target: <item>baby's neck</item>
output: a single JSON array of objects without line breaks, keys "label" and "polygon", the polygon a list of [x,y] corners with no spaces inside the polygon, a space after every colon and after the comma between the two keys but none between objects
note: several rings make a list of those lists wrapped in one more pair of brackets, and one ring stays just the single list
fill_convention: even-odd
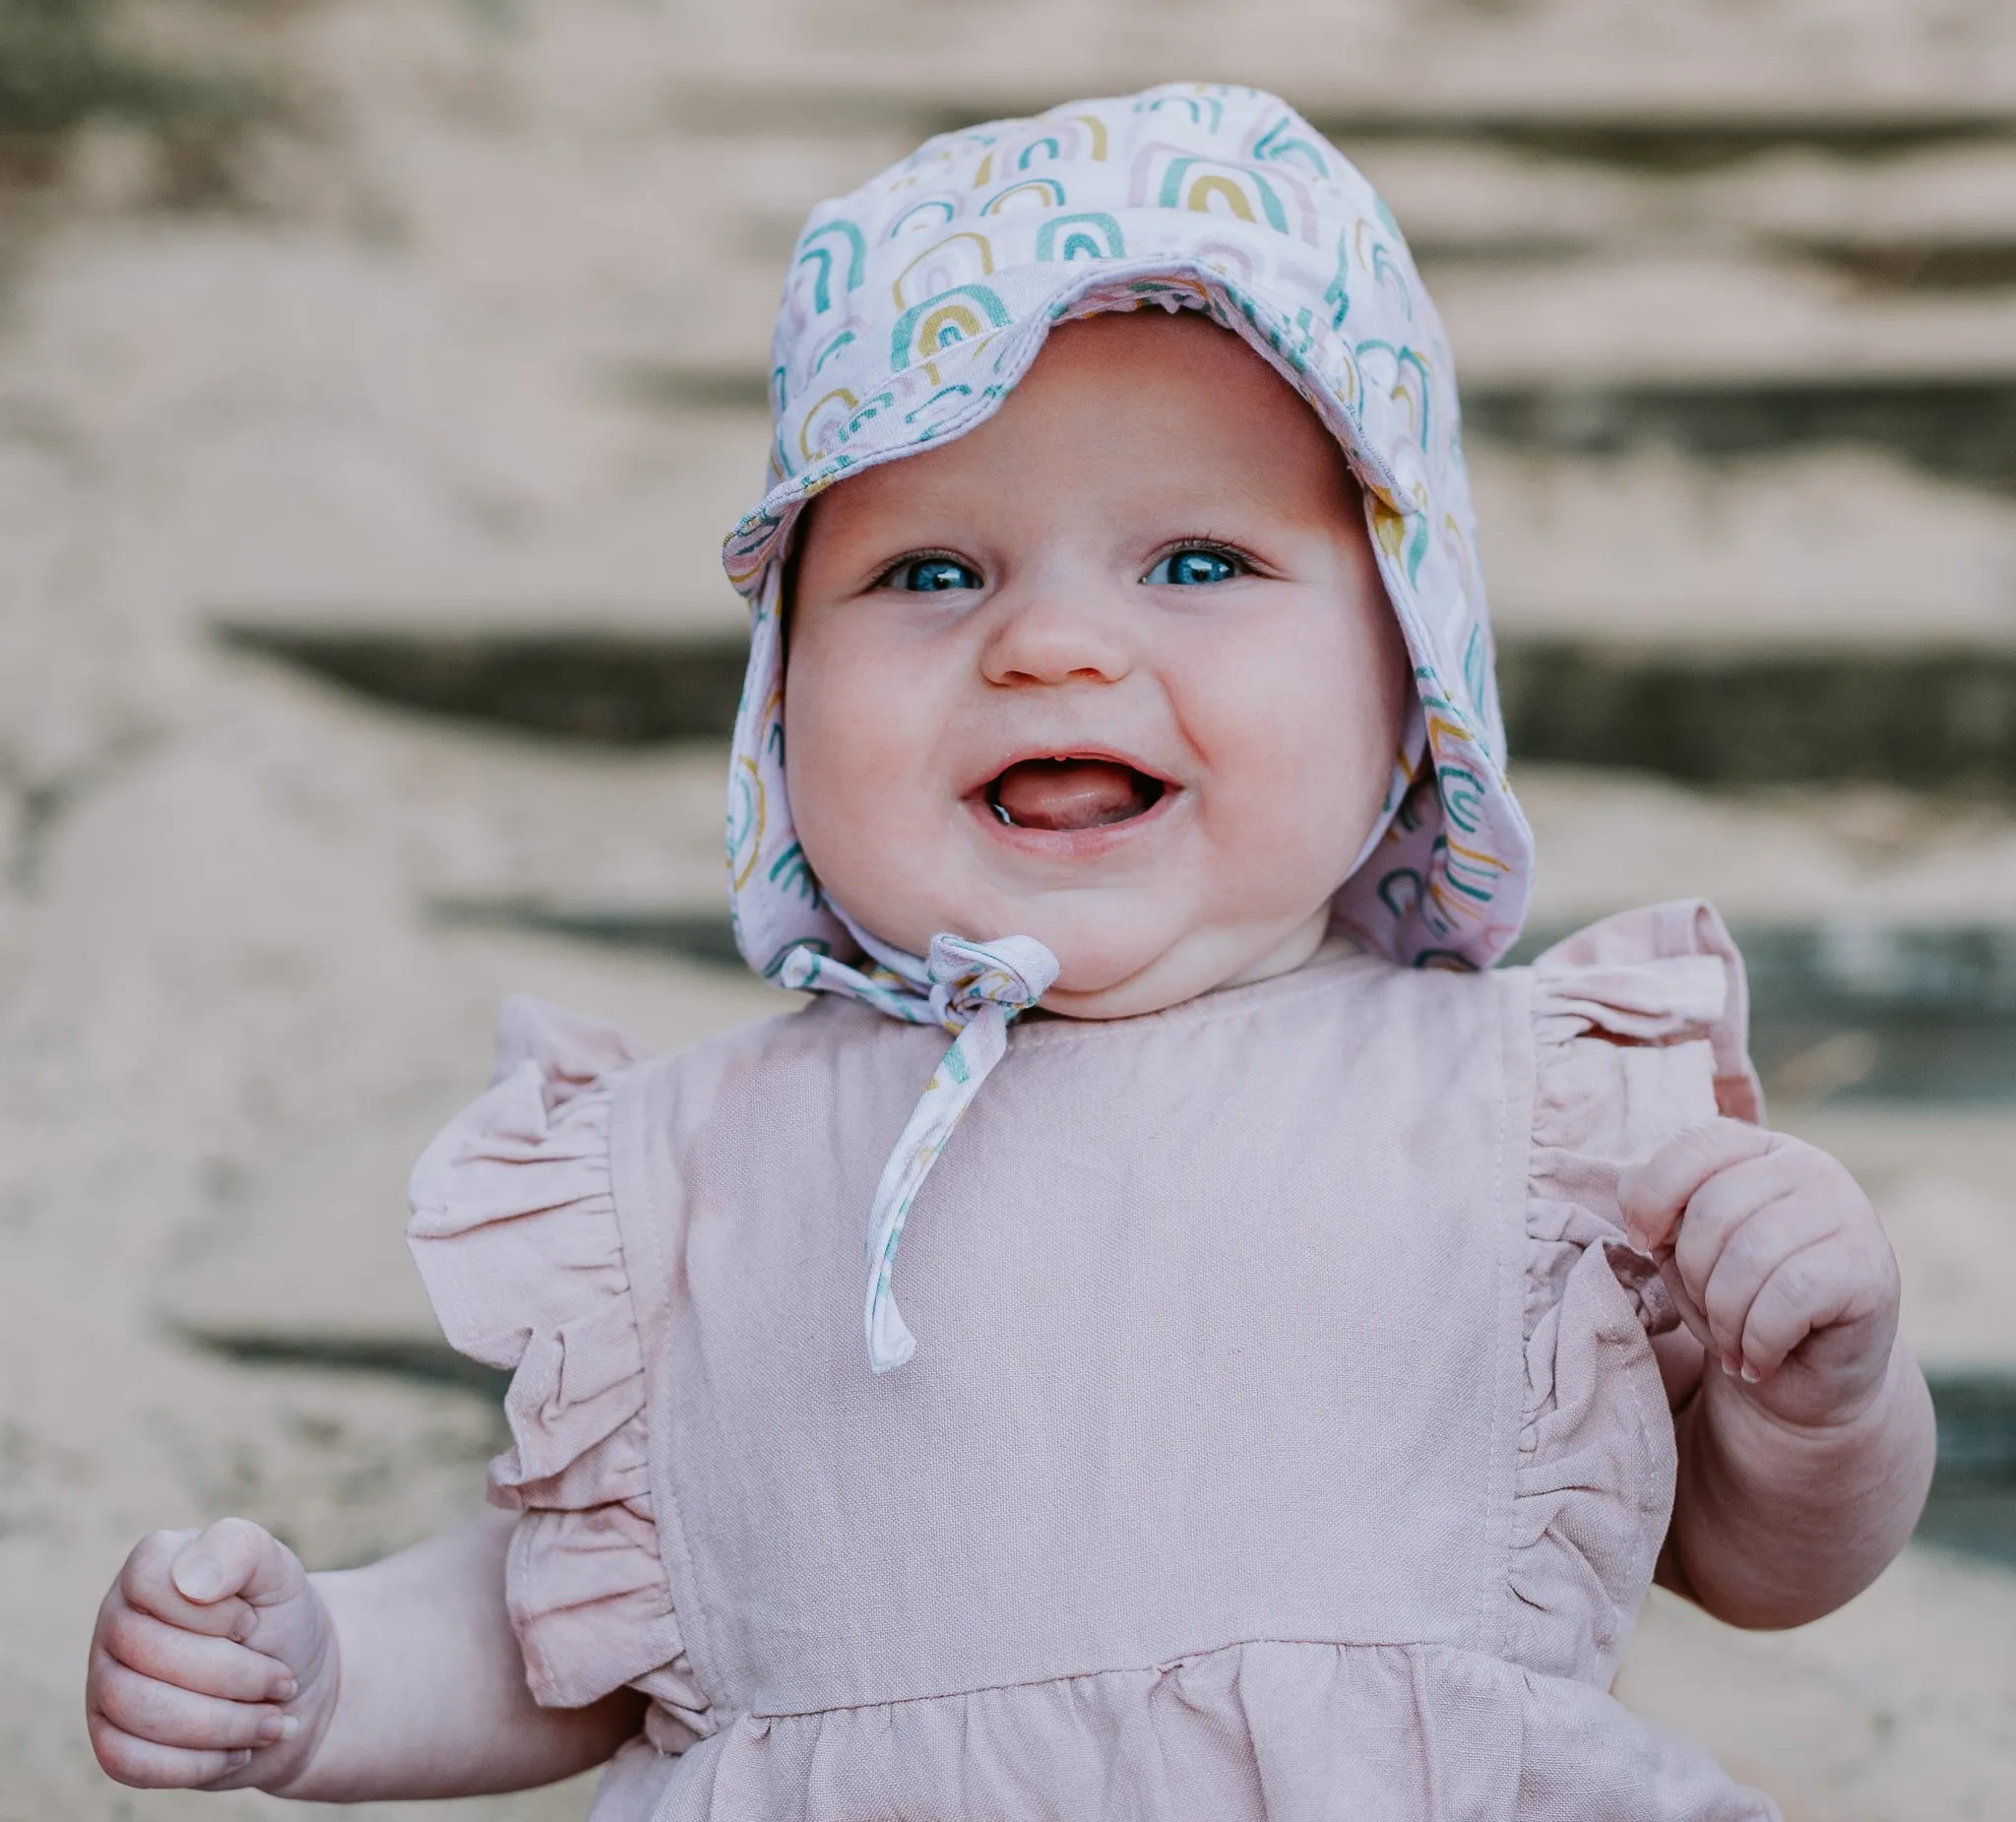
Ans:
[{"label": "baby's neck", "polygon": [[[1295,972],[1322,958],[1362,952],[1362,945],[1332,921],[1328,904],[1293,931],[1229,974],[1211,981],[1194,992],[1139,1010],[1161,1011],[1229,989],[1250,985]],[[1035,1008],[1030,1016],[1085,1021],[1104,1017],[1140,1016],[1136,1013],[1090,1014],[1046,1005]]]},{"label": "baby's neck", "polygon": [[1306,965],[1323,949],[1331,931],[1331,910],[1327,904],[1308,919],[1272,948],[1220,983],[1221,987],[1244,986],[1292,972]]}]

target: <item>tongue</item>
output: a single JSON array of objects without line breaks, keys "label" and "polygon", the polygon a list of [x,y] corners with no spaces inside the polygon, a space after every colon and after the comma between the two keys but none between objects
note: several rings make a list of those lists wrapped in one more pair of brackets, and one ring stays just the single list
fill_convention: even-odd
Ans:
[{"label": "tongue", "polygon": [[1154,783],[1124,764],[1103,761],[1063,759],[1023,761],[1008,768],[995,783],[994,799],[1017,825],[1050,831],[1075,831],[1117,823],[1144,813],[1161,794]]}]

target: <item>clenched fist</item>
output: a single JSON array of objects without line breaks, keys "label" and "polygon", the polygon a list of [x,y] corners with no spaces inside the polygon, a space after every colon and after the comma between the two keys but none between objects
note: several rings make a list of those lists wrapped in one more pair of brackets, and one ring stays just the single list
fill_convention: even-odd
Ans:
[{"label": "clenched fist", "polygon": [[97,1761],[111,1777],[131,1787],[191,1789],[283,1788],[306,1764],[334,1709],[338,1678],[336,1636],[327,1610],[295,1555],[261,1528],[242,1519],[224,1519],[200,1532],[155,1532],[136,1545],[101,1605],[92,1642],[86,1716]]},{"label": "clenched fist", "polygon": [[1687,1325],[1709,1354],[1764,1411],[1788,1423],[1818,1430],[1851,1421],[1868,1409],[1884,1386],[1896,1336],[1900,1286],[1896,1260],[1871,1205],[1846,1167],[1810,1144],[1734,1120],[1717,1119],[1685,1129],[1622,1175],[1618,1187],[1627,1235],[1633,1245],[1664,1259],[1663,1275]]}]

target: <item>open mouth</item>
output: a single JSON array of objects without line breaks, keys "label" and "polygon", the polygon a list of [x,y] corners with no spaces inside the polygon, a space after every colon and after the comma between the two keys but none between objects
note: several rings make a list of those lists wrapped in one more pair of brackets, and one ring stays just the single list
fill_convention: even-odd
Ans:
[{"label": "open mouth", "polygon": [[1018,761],[1004,769],[987,785],[984,797],[993,814],[1007,826],[1051,832],[1075,832],[1123,824],[1149,813],[1170,787],[1163,781],[1120,761],[1098,757],[1061,756]]}]

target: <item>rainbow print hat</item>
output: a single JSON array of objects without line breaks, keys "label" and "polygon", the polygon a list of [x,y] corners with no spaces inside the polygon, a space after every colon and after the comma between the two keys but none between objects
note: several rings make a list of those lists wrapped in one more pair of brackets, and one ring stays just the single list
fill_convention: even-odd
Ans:
[{"label": "rainbow print hat", "polygon": [[[1410,966],[1488,967],[1516,938],[1530,895],[1532,837],[1507,785],[1490,638],[1447,340],[1395,222],[1365,178],[1288,105],[1264,92],[1220,86],[1171,85],[940,136],[852,192],[814,209],[794,252],[773,341],[771,470],[767,494],[727,537],[724,564],[754,612],[748,670],[733,745],[726,836],[737,945],[752,969],[779,978],[792,953],[858,958],[862,940],[824,899],[793,833],[783,769],[783,570],[792,527],[804,501],[855,470],[924,451],[984,421],[1028,369],[1056,322],[1154,305],[1195,309],[1245,340],[1294,387],[1340,442],[1363,486],[1377,562],[1416,667],[1423,750],[1403,756],[1384,833],[1338,896],[1337,916],[1365,943]],[[876,973],[908,1010],[928,992],[921,959],[886,956],[876,944]]]}]

